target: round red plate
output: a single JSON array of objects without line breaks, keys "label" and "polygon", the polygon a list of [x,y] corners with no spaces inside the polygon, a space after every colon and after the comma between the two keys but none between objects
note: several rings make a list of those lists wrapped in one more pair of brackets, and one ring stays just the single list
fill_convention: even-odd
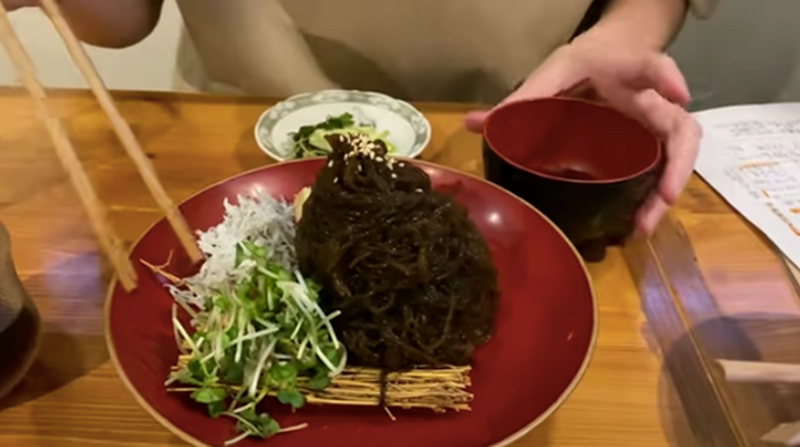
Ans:
[{"label": "round red plate", "polygon": [[[284,426],[307,422],[306,429],[264,440],[248,439],[236,445],[245,446],[304,447],[328,445],[399,447],[482,447],[508,444],[544,420],[562,403],[579,382],[589,362],[597,334],[596,300],[583,262],[561,233],[539,212],[506,191],[479,178],[432,164],[414,161],[428,173],[437,189],[453,192],[457,200],[464,204],[487,240],[498,272],[501,296],[495,333],[491,341],[476,350],[471,376],[474,399],[471,412],[436,414],[429,411],[392,410],[398,420],[392,421],[381,408],[349,408],[308,405],[294,414],[282,405],[266,409]],[[186,441],[198,445],[220,446],[235,434],[232,421],[227,418],[210,419],[203,406],[193,403],[186,395],[167,393],[163,383],[178,355],[170,323],[172,299],[157,277],[139,263],[140,258],[155,264],[165,262],[173,250],[172,272],[182,276],[194,273],[168,223],[163,219],[146,232],[133,249],[130,258],[136,265],[140,285],[133,293],[126,293],[118,283],[112,284],[106,310],[107,337],[110,353],[119,373],[138,401],[158,420]],[[181,210],[192,229],[205,230],[222,222],[224,198],[234,199],[257,188],[290,201],[301,188],[311,185],[324,160],[313,159],[278,164],[243,174],[203,190],[180,206]]]}]

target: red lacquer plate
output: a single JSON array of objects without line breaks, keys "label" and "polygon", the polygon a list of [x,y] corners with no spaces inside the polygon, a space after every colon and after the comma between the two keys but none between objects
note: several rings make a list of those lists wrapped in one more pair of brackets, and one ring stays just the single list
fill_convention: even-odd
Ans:
[{"label": "red lacquer plate", "polygon": [[[355,447],[479,447],[508,445],[545,420],[565,401],[582,377],[588,365],[597,337],[597,305],[587,271],[577,252],[558,229],[538,211],[506,191],[482,179],[433,164],[413,161],[429,174],[436,189],[452,192],[457,200],[464,204],[489,244],[498,271],[501,296],[495,333],[491,341],[475,350],[471,390],[475,395],[471,411],[438,414],[425,410],[392,410],[398,420],[392,421],[382,409],[307,405],[295,413],[281,405],[266,408],[283,427],[306,422],[306,429],[265,439],[248,439],[236,444],[242,446],[306,447],[328,445]],[[138,262],[141,258],[157,265],[175,253],[169,270],[181,277],[194,273],[168,223],[163,219],[150,228],[134,246],[130,258],[135,263],[140,285],[129,295],[117,282],[111,285],[106,306],[106,336],[111,357],[123,381],[145,409],[180,438],[197,446],[219,446],[235,435],[233,422],[227,418],[210,419],[202,405],[192,402],[187,394],[167,392],[163,383],[178,355],[171,327],[171,297],[158,278]],[[303,187],[311,185],[324,159],[308,159],[269,166],[234,177],[198,193],[179,207],[192,229],[205,230],[223,221],[223,199],[233,200],[258,188],[289,201]]]}]

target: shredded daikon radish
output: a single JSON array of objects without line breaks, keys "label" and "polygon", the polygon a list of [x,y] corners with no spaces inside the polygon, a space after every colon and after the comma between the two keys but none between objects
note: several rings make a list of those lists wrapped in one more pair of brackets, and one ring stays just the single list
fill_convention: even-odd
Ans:
[{"label": "shredded daikon radish", "polygon": [[249,260],[235,268],[237,247],[240,242],[246,241],[265,248],[270,258],[288,270],[294,270],[296,263],[293,242],[295,231],[293,220],[293,207],[291,203],[276,199],[262,191],[257,191],[251,196],[238,196],[236,206],[226,199],[223,204],[225,211],[223,221],[218,225],[198,234],[198,245],[207,258],[197,274],[184,280],[186,289],[170,286],[170,290],[175,299],[182,299],[199,306],[212,290],[226,290],[246,277],[255,265]]},{"label": "shredded daikon radish", "polygon": [[[346,349],[339,341],[330,322],[339,312],[326,315],[318,304],[320,286],[301,276],[296,261],[293,242],[295,234],[292,205],[257,190],[252,196],[238,196],[236,205],[224,200],[224,221],[204,232],[198,232],[198,245],[207,257],[197,274],[168,287],[173,297],[192,317],[190,325],[181,324],[174,306],[172,320],[178,345],[187,363],[172,371],[168,382],[196,387],[191,396],[195,401],[206,405],[210,415],[230,417],[237,420],[237,429],[243,432],[227,443],[235,443],[247,436],[267,437],[293,428],[283,428],[266,413],[257,413],[255,405],[271,393],[282,403],[298,408],[305,404],[305,396],[299,392],[297,378],[302,377],[305,386],[320,390],[328,386],[331,379],[341,373],[347,361]],[[240,387],[241,392],[235,391],[229,386]]]}]

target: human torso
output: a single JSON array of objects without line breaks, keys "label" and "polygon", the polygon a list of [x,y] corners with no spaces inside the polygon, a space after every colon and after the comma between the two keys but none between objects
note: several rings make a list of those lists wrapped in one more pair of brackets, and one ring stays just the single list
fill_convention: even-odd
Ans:
[{"label": "human torso", "polygon": [[494,102],[505,94],[556,48],[567,41],[583,16],[591,0],[408,0],[401,1],[365,0],[178,0],[188,31],[181,46],[179,73],[189,85],[199,90],[235,91],[268,96],[285,96],[309,90],[338,87],[380,91],[405,99],[474,102]]}]

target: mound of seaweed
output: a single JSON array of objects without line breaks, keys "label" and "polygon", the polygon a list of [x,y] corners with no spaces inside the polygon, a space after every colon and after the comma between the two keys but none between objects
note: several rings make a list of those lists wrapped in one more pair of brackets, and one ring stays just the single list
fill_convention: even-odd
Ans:
[{"label": "mound of seaweed", "polygon": [[474,347],[488,340],[493,332],[498,296],[497,275],[486,243],[463,207],[448,196],[433,190],[428,175],[418,167],[386,157],[386,147],[379,141],[371,141],[357,135],[332,135],[327,138],[333,149],[302,207],[302,217],[298,223],[295,245],[301,272],[322,284],[321,304],[327,309],[338,309],[343,313],[332,321],[349,352],[349,364],[379,368],[386,372],[423,366],[465,365],[470,363]]}]

